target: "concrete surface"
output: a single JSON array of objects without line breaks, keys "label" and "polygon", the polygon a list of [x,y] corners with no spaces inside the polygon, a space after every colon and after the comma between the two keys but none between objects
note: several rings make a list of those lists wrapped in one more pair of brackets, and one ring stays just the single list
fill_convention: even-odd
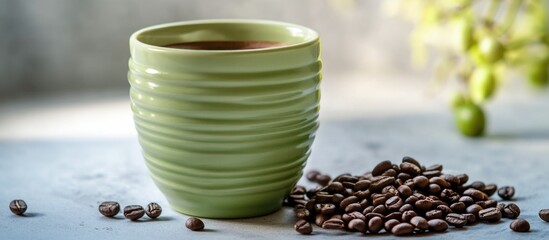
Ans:
[{"label": "concrete surface", "polygon": [[[292,229],[295,220],[291,209],[285,208],[270,215],[251,219],[225,220],[204,219],[207,229],[203,232],[192,232],[183,227],[187,217],[171,210],[148,176],[132,129],[127,107],[127,92],[118,97],[84,100],[80,97],[53,100],[35,99],[0,104],[0,223],[0,240],[39,239],[259,239],[304,239]],[[466,139],[455,133],[451,117],[443,102],[418,96],[423,87],[416,82],[396,81],[384,81],[382,85],[356,78],[346,85],[324,84],[321,125],[307,169],[316,169],[334,175],[345,172],[359,174],[371,168],[379,161],[389,159],[398,162],[403,155],[413,156],[427,165],[441,162],[446,169],[456,173],[467,172],[472,180],[515,186],[517,193],[514,200],[522,209],[521,216],[529,221],[533,230],[529,233],[514,233],[508,227],[510,221],[506,219],[499,224],[481,224],[434,235],[420,235],[424,239],[541,239],[549,235],[549,223],[542,222],[536,214],[542,208],[549,208],[549,94],[532,94],[515,87],[501,90],[497,99],[489,107],[490,127],[488,136],[481,139]],[[144,205],[154,200],[165,209],[161,218],[154,221],[129,222],[120,213],[116,219],[103,218],[97,211],[98,204],[105,200],[117,200],[121,205],[138,204]],[[362,238],[361,234],[315,229],[313,239]],[[9,201],[19,198],[24,199],[29,207],[27,217],[13,216],[8,208]],[[388,233],[374,236],[381,239],[393,238]],[[105,114],[98,118],[88,113]]]}]

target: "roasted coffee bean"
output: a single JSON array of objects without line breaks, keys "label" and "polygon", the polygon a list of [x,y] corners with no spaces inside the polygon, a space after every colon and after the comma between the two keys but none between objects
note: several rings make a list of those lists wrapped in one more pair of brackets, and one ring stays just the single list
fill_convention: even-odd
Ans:
[{"label": "roasted coffee bean", "polygon": [[329,184],[331,180],[331,177],[327,175],[320,174],[315,177],[316,184],[317,183],[322,186],[325,186]]},{"label": "roasted coffee bean", "polygon": [[444,178],[440,177],[433,177],[429,179],[429,181],[431,184],[435,184],[441,187],[442,188],[450,188],[451,186]]},{"label": "roasted coffee bean", "polygon": [[543,220],[547,222],[549,222],[549,209],[543,209],[539,211],[539,217]]},{"label": "roasted coffee bean", "polygon": [[[365,221],[366,219],[364,215],[360,212],[356,211],[356,212],[349,213],[347,214],[343,214],[348,216],[352,219],[360,219]],[[343,215],[342,218],[343,220]]]},{"label": "roasted coffee bean", "polygon": [[312,199],[308,201],[307,202],[304,206],[305,208],[306,209],[311,213],[315,211],[316,201],[315,199]]},{"label": "roasted coffee bean", "polygon": [[407,180],[412,178],[411,175],[410,175],[406,173],[401,173],[403,172],[399,173],[397,176],[397,179],[399,179],[403,181],[403,182]]},{"label": "roasted coffee bean", "polygon": [[337,214],[333,215],[329,218],[332,219],[338,219],[342,220],[342,215],[340,214]]},{"label": "roasted coffee bean", "polygon": [[372,193],[368,190],[364,190],[366,191],[358,191],[353,194],[355,196],[360,199],[366,199],[370,198],[371,194]]},{"label": "roasted coffee bean", "polygon": [[448,228],[448,224],[446,221],[439,219],[432,219],[428,221],[429,231],[436,232],[443,232],[447,230]]},{"label": "roasted coffee bean", "polygon": [[510,223],[510,227],[513,231],[518,232],[529,232],[530,230],[530,226],[529,222],[521,218],[519,218]]},{"label": "roasted coffee bean", "polygon": [[332,196],[332,203],[338,205],[340,204],[342,200],[346,198],[345,196],[339,193],[337,193]]},{"label": "roasted coffee bean", "polygon": [[423,211],[427,211],[431,209],[433,205],[433,201],[432,200],[424,199],[422,200],[420,200],[416,201],[414,205],[416,209]]},{"label": "roasted coffee bean", "polygon": [[298,233],[306,235],[312,233],[312,229],[313,231],[311,224],[305,220],[301,219],[299,220],[298,220],[294,226],[295,229]]},{"label": "roasted coffee bean", "polygon": [[295,211],[295,214],[298,219],[308,219],[310,217],[310,213],[309,210],[302,208],[304,209],[299,209]]},{"label": "roasted coffee bean", "polygon": [[465,211],[466,209],[466,205],[462,202],[457,202],[450,205],[450,209],[451,208],[453,212],[457,213],[461,213]]},{"label": "roasted coffee bean", "polygon": [[371,184],[372,183],[368,180],[360,180],[355,183],[353,189],[355,191],[363,191],[368,190]]},{"label": "roasted coffee bean", "polygon": [[480,191],[483,191],[485,188],[485,183],[480,181],[475,181],[471,183],[470,187],[471,187]]},{"label": "roasted coffee bean", "polygon": [[406,211],[402,213],[402,222],[409,222],[413,217],[417,216],[417,213],[415,211],[411,210],[410,211]]},{"label": "roasted coffee bean", "polygon": [[108,217],[112,217],[119,213],[120,209],[120,206],[118,202],[112,201],[105,201],[100,204],[98,208],[100,213],[105,216]]},{"label": "roasted coffee bean", "polygon": [[414,164],[408,162],[404,162],[400,164],[400,170],[405,173],[407,173],[413,176],[417,176],[418,175],[422,172],[420,167]]},{"label": "roasted coffee bean", "polygon": [[358,211],[362,211],[362,206],[358,203],[354,203],[347,205],[344,210],[347,213]]},{"label": "roasted coffee bean", "polygon": [[440,194],[440,198],[445,201],[450,203],[457,202],[460,198],[459,194],[455,192],[451,189],[447,188],[448,189],[443,189]]},{"label": "roasted coffee bean", "polygon": [[386,220],[384,226],[384,230],[385,228],[386,232],[391,232],[392,228],[398,224],[401,223],[396,219],[388,219],[390,220]]},{"label": "roasted coffee bean", "polygon": [[440,193],[442,189],[439,185],[435,184],[429,184],[428,189],[429,193],[432,194],[436,194]]},{"label": "roasted coffee bean", "polygon": [[497,201],[492,199],[489,199],[485,201],[484,200],[484,204],[485,208],[496,207],[498,202]]},{"label": "roasted coffee bean", "polygon": [[398,173],[395,169],[389,169],[383,173],[382,176],[385,176],[396,177]]},{"label": "roasted coffee bean", "polygon": [[333,195],[326,192],[317,192],[315,196],[315,199],[317,203],[330,203],[332,201]]},{"label": "roasted coffee bean", "polygon": [[147,205],[147,208],[145,212],[147,216],[153,219],[158,217],[161,215],[162,211],[162,209],[160,205],[154,202],[152,202]]},{"label": "roasted coffee bean", "polygon": [[372,218],[371,218],[368,223],[368,228],[370,233],[377,233],[384,227],[384,223],[382,218],[377,216]]},{"label": "roasted coffee bean", "polygon": [[487,195],[481,191],[477,189],[471,188],[469,188],[463,192],[463,195],[469,196],[473,198],[474,200],[479,201],[483,201],[487,199]]},{"label": "roasted coffee bean", "polygon": [[448,224],[453,226],[457,228],[460,228],[466,225],[467,224],[467,220],[466,217],[460,214],[454,213],[449,213],[446,217],[445,219]]},{"label": "roasted coffee bean", "polygon": [[393,167],[391,161],[387,160],[379,163],[374,167],[371,173],[374,176],[378,176],[382,174],[389,169],[390,169]]},{"label": "roasted coffee bean", "polygon": [[425,171],[421,174],[424,176],[428,178],[436,177],[441,175],[442,174],[441,171],[435,170],[431,171]]},{"label": "roasted coffee bean", "polygon": [[442,219],[443,217],[443,212],[441,210],[435,209],[436,210],[432,210],[425,213],[425,217],[429,220],[430,219]]},{"label": "roasted coffee bean", "polygon": [[422,189],[426,188],[429,184],[429,179],[427,177],[423,176],[417,176],[413,178],[413,183],[415,188]]},{"label": "roasted coffee bean", "polygon": [[376,195],[372,195],[372,205],[375,206],[381,205],[385,203],[387,199],[385,195],[381,194],[374,194]]},{"label": "roasted coffee bean", "polygon": [[9,207],[12,213],[18,215],[22,215],[26,212],[27,208],[27,205],[25,201],[18,199],[10,202]]},{"label": "roasted coffee bean", "polygon": [[393,177],[389,177],[384,176],[376,178],[372,181],[370,186],[369,190],[373,192],[377,192],[387,186],[392,185],[395,183],[395,178]]},{"label": "roasted coffee bean", "polygon": [[145,211],[142,206],[138,205],[129,205],[124,208],[124,216],[128,219],[134,221],[144,216],[145,212]]},{"label": "roasted coffee bean", "polygon": [[459,178],[460,184],[464,184],[469,180],[469,176],[466,174],[457,174],[459,175],[455,175]]},{"label": "roasted coffee bean", "polygon": [[411,224],[407,223],[399,223],[393,227],[391,231],[393,235],[398,236],[408,235],[413,233],[414,229],[414,228]]},{"label": "roasted coffee bean", "polygon": [[418,232],[422,232],[428,230],[429,225],[426,219],[420,216],[415,216],[417,217],[413,217],[410,221],[410,223]]},{"label": "roasted coffee bean", "polygon": [[338,193],[344,191],[345,189],[342,183],[338,182],[331,182],[326,186],[325,191],[326,191],[333,194],[336,193]]},{"label": "roasted coffee bean", "polygon": [[330,218],[322,223],[322,228],[325,229],[341,229],[345,228],[345,224],[344,224],[343,220],[335,218]]},{"label": "roasted coffee bean", "polygon": [[407,204],[414,205],[416,201],[417,202],[419,199],[419,198],[413,195],[409,197],[405,200],[405,204]]},{"label": "roasted coffee bean", "polygon": [[203,222],[199,219],[194,217],[190,217],[192,218],[187,219],[185,225],[187,228],[193,231],[199,231],[203,230],[205,226]]},{"label": "roasted coffee bean", "polygon": [[404,202],[401,198],[397,196],[392,196],[394,197],[389,198],[385,203],[386,208],[390,211],[397,211],[404,203]]},{"label": "roasted coffee bean", "polygon": [[520,209],[517,204],[511,203],[510,203],[503,208],[503,216],[507,217],[508,218],[513,219],[517,218],[520,214]]},{"label": "roasted coffee bean", "polygon": [[460,202],[462,202],[468,206],[472,205],[475,202],[473,198],[469,196],[462,196],[457,200]]},{"label": "roasted coffee bean", "polygon": [[365,215],[369,213],[373,213],[372,212],[375,207],[373,206],[369,206],[365,208],[363,208],[365,209],[361,212]]},{"label": "roasted coffee bean", "polygon": [[365,213],[365,217],[367,222],[374,217],[379,217],[383,219],[384,217],[384,215],[379,213],[372,213],[374,212],[366,214]]},{"label": "roasted coffee bean", "polygon": [[320,211],[321,214],[326,215],[331,215],[335,213],[336,211],[336,206],[333,204],[331,204],[327,203],[329,204],[321,204]]},{"label": "roasted coffee bean", "polygon": [[453,186],[457,186],[460,185],[460,180],[457,176],[449,174],[444,174],[440,176],[442,178],[451,185]]},{"label": "roasted coffee bean", "polygon": [[374,213],[385,214],[387,211],[387,207],[386,209],[385,205],[379,205],[375,207],[374,208],[372,211]]},{"label": "roasted coffee bean", "polygon": [[317,176],[321,174],[320,172],[315,170],[310,170],[312,171],[307,172],[306,177],[309,181],[315,182],[317,177]]},{"label": "roasted coffee bean", "polygon": [[466,218],[467,222],[467,224],[474,224],[477,220],[476,216],[474,214],[468,213],[463,213],[465,214],[461,214]]},{"label": "roasted coffee bean", "polygon": [[482,210],[484,209],[479,205],[477,204],[473,204],[471,205],[466,208],[466,212],[471,214],[475,214],[473,215],[478,216],[478,213]]},{"label": "roasted coffee bean", "polygon": [[348,228],[355,231],[362,232],[362,233],[366,232],[367,228],[365,221],[361,219],[352,219],[348,224]]},{"label": "roasted coffee bean", "polygon": [[443,216],[445,216],[450,213],[452,213],[452,211],[450,207],[445,205],[440,205],[436,207],[437,210],[441,210],[443,214]]},{"label": "roasted coffee bean", "polygon": [[353,203],[355,203],[359,202],[359,198],[355,196],[350,196],[346,198],[341,201],[339,205],[341,209],[344,209],[349,205]]},{"label": "roasted coffee bean", "polygon": [[414,209],[412,205],[410,204],[404,204],[399,210],[399,212],[403,212],[407,211],[412,210]]},{"label": "roasted coffee bean", "polygon": [[443,170],[443,166],[439,164],[436,164],[432,165],[426,168],[425,171],[441,171]]},{"label": "roasted coffee bean", "polygon": [[315,187],[317,188],[312,188],[307,190],[306,196],[311,199],[312,198],[320,191],[321,187]]},{"label": "roasted coffee bean", "polygon": [[397,188],[399,189],[397,189],[401,197],[406,198],[412,195],[413,191],[412,190],[409,186],[403,185],[402,185]]},{"label": "roasted coffee bean", "polygon": [[497,192],[498,192],[499,197],[500,197],[504,200],[511,200],[515,193],[515,191],[514,187],[510,186],[505,186],[500,188],[499,188]]},{"label": "roasted coffee bean", "polygon": [[403,157],[402,161],[404,164],[404,162],[413,164],[419,167],[421,167],[421,164],[415,159],[411,157],[407,156]]},{"label": "roasted coffee bean", "polygon": [[327,220],[327,217],[323,215],[319,214],[318,213],[315,217],[315,224],[320,227],[322,227],[323,223]]},{"label": "roasted coffee bean", "polygon": [[503,209],[504,209],[506,205],[505,203],[498,203],[496,207],[496,209],[498,209],[502,214],[503,217],[504,215]]},{"label": "roasted coffee bean", "polygon": [[302,195],[306,194],[306,189],[305,187],[300,185],[296,185],[292,190],[290,193],[292,195]]},{"label": "roasted coffee bean", "polygon": [[386,220],[391,219],[395,219],[400,221],[402,218],[402,213],[400,212],[393,212],[391,213],[387,215],[386,215],[384,219]]},{"label": "roasted coffee bean", "polygon": [[502,216],[501,212],[497,209],[493,207],[491,208],[484,209],[480,211],[479,212],[479,216],[480,220],[484,221],[493,222],[499,222]]},{"label": "roasted coffee bean", "polygon": [[497,190],[497,185],[495,184],[489,184],[485,185],[485,189],[482,191],[489,196],[492,196]]}]

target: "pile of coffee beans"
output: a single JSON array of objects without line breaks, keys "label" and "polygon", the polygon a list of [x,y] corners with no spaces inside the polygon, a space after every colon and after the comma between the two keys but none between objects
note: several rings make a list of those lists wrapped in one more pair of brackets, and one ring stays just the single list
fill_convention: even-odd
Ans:
[{"label": "pile of coffee beans", "polygon": [[[142,217],[146,214],[149,218],[154,219],[161,215],[162,209],[160,205],[154,202],[148,204],[146,209],[139,205],[129,205],[123,208],[123,212],[124,216],[128,219],[132,221],[136,221]],[[112,201],[104,201],[99,205],[98,209],[101,214],[107,217],[113,217],[117,215],[120,210],[120,206],[118,202]]]},{"label": "pile of coffee beans", "polygon": [[[311,171],[306,174],[307,179],[318,184],[317,188],[309,189],[298,185],[292,191],[285,202],[292,207],[298,220],[294,227],[300,234],[310,234],[313,230],[313,224],[325,229],[339,229],[348,231],[375,234],[384,231],[399,236],[427,232],[444,232],[450,227],[459,228],[480,222],[498,223],[502,218],[517,219],[509,226],[512,230],[520,232],[529,231],[530,227],[526,220],[517,218],[520,214],[520,207],[514,203],[504,204],[490,198],[496,191],[503,200],[513,199],[515,188],[507,186],[498,189],[496,184],[488,184],[478,181],[470,182],[467,174],[452,175],[443,173],[443,166],[438,164],[426,167],[411,157],[404,157],[399,165],[388,161],[379,162],[371,171],[359,176],[348,174],[342,174],[334,178],[316,171]],[[543,220],[549,221],[549,210],[542,210],[539,215]]]}]

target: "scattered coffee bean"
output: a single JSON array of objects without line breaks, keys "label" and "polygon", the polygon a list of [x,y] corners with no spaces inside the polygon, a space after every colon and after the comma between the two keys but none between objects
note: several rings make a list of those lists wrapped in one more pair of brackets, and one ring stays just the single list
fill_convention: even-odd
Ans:
[{"label": "scattered coffee bean", "polygon": [[519,218],[510,223],[510,227],[513,231],[518,232],[526,232],[530,231],[530,226],[529,222],[521,218]]},{"label": "scattered coffee bean", "polygon": [[507,218],[513,219],[517,218],[520,214],[520,209],[517,204],[511,203],[510,203],[503,208],[503,216]]},{"label": "scattered coffee bean", "polygon": [[368,228],[371,234],[372,233],[378,233],[382,228],[383,230],[384,224],[383,220],[381,217],[377,217],[377,216],[370,219],[368,224]]},{"label": "scattered coffee bean", "polygon": [[539,211],[539,217],[543,220],[547,222],[549,222],[549,209],[543,209]]},{"label": "scattered coffee bean", "polygon": [[323,222],[321,227],[325,229],[343,229],[345,228],[345,224],[344,224],[343,220],[335,218],[331,218]]},{"label": "scattered coffee bean", "polygon": [[453,226],[457,228],[460,228],[466,225],[467,224],[467,220],[463,215],[454,213],[449,213],[446,217],[445,219],[448,224]]},{"label": "scattered coffee bean", "polygon": [[154,219],[160,216],[162,212],[162,209],[160,205],[154,202],[152,202],[147,205],[147,208],[145,212],[147,216]]},{"label": "scattered coffee bean", "polygon": [[100,213],[105,216],[108,217],[112,217],[119,213],[120,209],[120,206],[118,202],[112,201],[105,201],[100,204],[98,208]]},{"label": "scattered coffee bean", "polygon": [[18,199],[10,202],[9,207],[12,213],[18,215],[22,215],[26,212],[27,208],[27,205],[25,201]]},{"label": "scattered coffee bean", "polygon": [[418,232],[422,232],[428,230],[429,227],[428,222],[426,219],[420,216],[415,216],[417,217],[413,217],[410,221],[410,223]]},{"label": "scattered coffee bean", "polygon": [[483,192],[489,196],[492,196],[498,189],[497,190],[497,185],[495,184],[487,184],[484,189]]},{"label": "scattered coffee bean", "polygon": [[189,229],[193,231],[199,231],[203,230],[205,226],[202,220],[198,219],[200,218],[190,217],[192,218],[187,219],[185,223],[185,226]]},{"label": "scattered coffee bean", "polygon": [[448,223],[445,221],[441,219],[432,219],[428,221],[429,230],[435,232],[443,232],[447,230],[448,228]]},{"label": "scattered coffee bean", "polygon": [[144,216],[145,212],[142,206],[138,205],[129,205],[124,208],[124,216],[128,219],[134,221]]},{"label": "scattered coffee bean", "polygon": [[500,188],[499,187],[498,192],[497,190],[499,196],[504,200],[511,200],[515,193],[515,191],[514,187],[510,186],[505,186]]},{"label": "scattered coffee bean", "polygon": [[414,229],[414,228],[411,224],[407,223],[399,223],[393,227],[391,231],[393,235],[398,236],[408,235],[413,233]]},{"label": "scattered coffee bean", "polygon": [[306,177],[309,181],[314,181],[312,182],[316,181],[316,177],[321,174],[320,172],[315,170],[310,170],[312,171],[307,172]]},{"label": "scattered coffee bean", "polygon": [[477,222],[477,219],[475,215],[470,213],[463,213],[465,214],[461,214],[466,218],[467,222],[467,224],[473,224]]},{"label": "scattered coffee bean", "polygon": [[349,222],[348,227],[348,228],[355,231],[362,232],[362,233],[366,232],[367,228],[365,221],[361,219],[353,219]]},{"label": "scattered coffee bean", "polygon": [[493,208],[482,209],[484,210],[479,211],[479,216],[480,220],[484,221],[493,222],[499,222],[502,216],[501,212],[496,208],[492,207]]},{"label": "scattered coffee bean", "polygon": [[330,183],[331,179],[331,177],[327,175],[324,175],[320,174],[315,177],[315,180],[319,185],[324,186],[328,185]]}]

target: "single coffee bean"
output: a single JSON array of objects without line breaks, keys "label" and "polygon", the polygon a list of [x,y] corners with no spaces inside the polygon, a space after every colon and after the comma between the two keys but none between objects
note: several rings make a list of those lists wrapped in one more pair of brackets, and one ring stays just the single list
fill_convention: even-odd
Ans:
[{"label": "single coffee bean", "polygon": [[403,212],[407,211],[412,210],[414,209],[412,205],[410,204],[404,204],[399,210],[399,212]]},{"label": "single coffee bean", "polygon": [[511,200],[515,193],[515,191],[514,187],[510,186],[505,186],[500,188],[499,187],[498,192],[497,190],[499,196],[504,200]]},{"label": "single coffee bean", "polygon": [[417,176],[413,178],[413,183],[415,187],[415,188],[419,189],[423,189],[427,187],[429,184],[429,179],[427,177],[423,176]]},{"label": "single coffee bean", "polygon": [[445,219],[447,223],[457,228],[460,228],[466,225],[467,224],[467,220],[466,217],[460,214],[454,213],[449,213],[446,217]]},{"label": "single coffee bean", "polygon": [[322,223],[322,228],[325,229],[341,229],[345,228],[345,224],[344,224],[343,220],[335,218],[330,218]]},{"label": "single coffee bean", "polygon": [[333,203],[337,205],[339,205],[344,198],[345,200],[345,196],[339,193],[337,193],[333,195],[332,198],[332,203]]},{"label": "single coffee bean", "polygon": [[409,186],[405,185],[402,185],[397,188],[399,189],[397,189],[401,197],[406,198],[412,195],[413,191],[412,190]]},{"label": "single coffee bean", "polygon": [[386,197],[389,198],[393,196],[399,196],[399,193],[396,187],[392,186],[388,186],[384,188],[383,188],[381,192],[383,195],[384,193]]},{"label": "single coffee bean", "polygon": [[469,206],[473,204],[475,203],[473,202],[475,202],[473,198],[469,196],[461,196],[458,200],[459,202],[463,202],[465,205]]},{"label": "single coffee bean", "polygon": [[336,206],[334,204],[330,204],[329,203],[325,204],[320,204],[320,213],[324,215],[331,215],[335,213],[336,211]]},{"label": "single coffee bean", "polygon": [[539,211],[539,217],[543,220],[547,222],[549,222],[549,209],[543,209]]},{"label": "single coffee bean", "polygon": [[326,192],[317,192],[315,196],[316,203],[331,203],[332,199],[333,199],[333,195]]},{"label": "single coffee bean", "polygon": [[291,191],[290,194],[293,195],[302,195],[306,194],[306,189],[305,187],[300,185],[296,185]]},{"label": "single coffee bean", "polygon": [[480,211],[479,212],[479,216],[480,220],[484,221],[493,222],[499,222],[502,216],[501,212],[497,209],[493,207],[491,208],[484,209]]},{"label": "single coffee bean", "polygon": [[160,205],[154,202],[152,202],[147,205],[147,208],[145,212],[147,216],[154,219],[160,216],[162,212],[162,209]]},{"label": "single coffee bean", "polygon": [[366,191],[357,191],[352,195],[355,196],[360,199],[367,199],[371,197],[371,192],[368,190],[364,190]]},{"label": "single coffee bean", "polygon": [[429,181],[431,184],[435,184],[441,187],[442,188],[449,188],[451,187],[450,183],[447,182],[444,178],[440,177],[433,177],[429,179]]},{"label": "single coffee bean", "polygon": [[390,211],[397,211],[404,203],[404,202],[401,198],[397,196],[392,196],[394,197],[389,198],[385,203],[386,208]]},{"label": "single coffee bean", "polygon": [[307,172],[306,177],[309,181],[314,181],[312,182],[316,181],[316,177],[321,174],[320,172],[315,170],[310,170],[312,171]]},{"label": "single coffee bean", "polygon": [[353,203],[355,203],[359,202],[359,198],[355,196],[350,196],[346,198],[341,201],[339,205],[341,209],[344,209],[349,205]]},{"label": "single coffee bean", "polygon": [[374,213],[385,214],[387,211],[387,207],[386,209],[385,205],[379,205],[375,207],[374,208],[372,211]]},{"label": "single coffee bean", "polygon": [[507,217],[508,218],[513,219],[517,218],[520,214],[520,209],[517,204],[511,203],[507,205],[503,208],[503,216]]},{"label": "single coffee bean", "polygon": [[463,192],[463,195],[469,196],[476,200],[477,201],[483,201],[487,199],[487,195],[481,191],[477,189],[471,188],[469,188]]},{"label": "single coffee bean", "polygon": [[392,185],[395,183],[395,178],[393,177],[380,176],[380,177],[375,178],[371,183],[369,190],[373,192],[377,192],[387,186]]},{"label": "single coffee bean", "polygon": [[510,227],[513,231],[518,232],[529,232],[530,230],[530,226],[529,222],[521,218],[519,218],[510,223]]},{"label": "single coffee bean", "polygon": [[475,215],[470,213],[463,213],[465,214],[461,214],[466,218],[467,222],[467,224],[473,224],[477,222],[477,219]]},{"label": "single coffee bean", "polygon": [[478,216],[478,213],[482,210],[484,209],[479,205],[477,204],[473,204],[471,205],[466,208],[466,212],[471,214],[475,214],[473,215]]},{"label": "single coffee bean", "polygon": [[402,162],[410,163],[415,165],[419,167],[421,167],[421,164],[415,159],[411,157],[407,156],[405,156],[404,158],[403,156]]},{"label": "single coffee bean", "polygon": [[408,235],[413,233],[414,229],[414,228],[411,224],[407,223],[399,223],[393,227],[391,231],[393,235],[398,236]]},{"label": "single coffee bean", "polygon": [[355,191],[363,191],[368,190],[371,184],[372,183],[368,180],[360,180],[355,183],[353,189]]},{"label": "single coffee bean", "polygon": [[422,199],[424,200],[419,200],[415,202],[415,208],[422,211],[427,211],[431,209],[433,205],[433,201],[432,200]]},{"label": "single coffee bean", "polygon": [[386,201],[387,199],[385,195],[383,194],[375,194],[373,195],[372,196],[372,205],[374,206],[383,205]]},{"label": "single coffee bean", "polygon": [[[445,201],[451,203],[457,202],[460,199],[460,195],[451,189],[447,188],[448,189],[443,189],[440,194],[440,198]],[[472,202],[472,197],[471,200]]]},{"label": "single coffee bean", "polygon": [[428,220],[433,219],[441,219],[443,216],[443,212],[441,210],[435,209],[436,210],[432,210],[425,213],[425,216]]},{"label": "single coffee bean", "polygon": [[457,174],[459,175],[455,175],[459,178],[460,182],[460,184],[464,184],[469,180],[469,176],[466,174]]},{"label": "single coffee bean", "polygon": [[311,199],[316,196],[316,195],[320,190],[323,187],[318,186],[314,188],[312,188],[307,190],[306,196]]},{"label": "single coffee bean", "polygon": [[426,168],[425,171],[441,171],[443,170],[443,166],[439,164],[436,164],[432,165]]},{"label": "single coffee bean", "polygon": [[384,229],[387,231],[385,232],[391,232],[393,227],[399,224],[400,222],[396,219],[389,219],[388,221],[387,219],[384,225]]},{"label": "single coffee bean", "polygon": [[358,203],[354,203],[350,204],[346,207],[345,207],[344,211],[347,213],[349,213],[357,211],[361,211],[363,210],[361,205]]},{"label": "single coffee bean", "polygon": [[399,173],[397,176],[397,179],[399,179],[403,181],[403,182],[407,180],[412,178],[411,175],[410,175],[406,173],[401,173],[403,172]]},{"label": "single coffee bean", "polygon": [[187,219],[185,223],[185,226],[189,229],[193,231],[199,231],[203,230],[205,226],[203,222],[199,219],[194,217],[190,217],[192,218]]},{"label": "single coffee bean", "polygon": [[413,176],[415,176],[419,175],[422,171],[420,167],[414,164],[406,162],[404,162],[400,164],[400,170],[405,173],[407,173]]},{"label": "single coffee bean", "polygon": [[448,224],[446,221],[439,219],[432,219],[428,221],[429,230],[433,232],[443,232],[447,230],[448,228]]},{"label": "single coffee bean", "polygon": [[322,227],[323,223],[327,220],[327,217],[323,215],[319,214],[315,216],[315,223],[317,226]]},{"label": "single coffee bean", "polygon": [[424,218],[420,216],[415,216],[417,217],[413,217],[410,221],[410,224],[415,227],[414,228],[418,230],[418,232],[422,232],[427,230],[429,226],[427,220]]},{"label": "single coffee bean", "polygon": [[315,183],[316,181],[319,185],[324,186],[328,185],[330,183],[331,179],[331,177],[327,175],[320,174],[315,177]]},{"label": "single coffee bean", "polygon": [[358,212],[347,213],[349,214],[345,214],[343,215],[347,215],[351,218],[349,219],[360,219],[365,221],[366,219],[364,215],[360,212],[356,211]]},{"label": "single coffee bean", "polygon": [[27,208],[27,205],[25,201],[18,199],[10,202],[9,207],[12,213],[18,215],[22,215],[26,212]]},{"label": "single coffee bean", "polygon": [[342,183],[338,182],[331,182],[331,183],[327,185],[325,191],[326,191],[330,193],[338,193],[344,191],[345,189]]},{"label": "single coffee bean", "polygon": [[386,215],[384,219],[386,220],[391,219],[401,220],[402,218],[402,212],[393,212],[391,213],[387,215]]},{"label": "single coffee bean", "polygon": [[415,211],[409,210],[411,211],[406,211],[402,213],[402,222],[409,222],[413,217],[417,216],[417,213]]},{"label": "single coffee bean", "polygon": [[458,177],[455,175],[448,174],[444,174],[439,177],[441,177],[449,183],[450,185],[455,186],[459,186],[461,183],[459,177]]},{"label": "single coffee bean", "polygon": [[378,176],[382,174],[389,169],[391,169],[393,166],[391,162],[392,161],[387,160],[379,163],[374,167],[371,173],[374,176]]},{"label": "single coffee bean", "polygon": [[295,211],[295,214],[298,219],[308,219],[310,216],[310,211],[304,208],[303,209],[299,209]]},{"label": "single coffee bean", "polygon": [[466,209],[466,205],[462,202],[457,202],[450,205],[450,209],[451,208],[453,212],[457,213],[461,213],[465,211]]},{"label": "single coffee bean", "polygon": [[395,169],[389,169],[383,173],[382,176],[387,176],[396,177],[398,173]]},{"label": "single coffee bean", "polygon": [[142,206],[138,205],[129,205],[124,208],[124,215],[126,218],[131,220],[134,221],[142,217],[145,213],[145,211]]},{"label": "single coffee bean", "polygon": [[295,229],[298,233],[306,235],[311,233],[313,229],[312,228],[311,224],[305,220],[301,219],[299,220],[298,220],[294,226]]},{"label": "single coffee bean", "polygon": [[421,174],[424,176],[428,178],[436,177],[441,175],[442,174],[441,171],[437,170],[432,170],[434,171],[425,171]]},{"label": "single coffee bean", "polygon": [[442,189],[439,185],[435,184],[429,184],[428,189],[429,193],[432,194],[436,194],[440,193]]},{"label": "single coffee bean", "polygon": [[497,190],[497,185],[495,184],[489,184],[485,185],[485,189],[482,191],[489,196],[492,196]]},{"label": "single coffee bean", "polygon": [[120,209],[120,206],[118,202],[112,201],[105,201],[100,204],[98,208],[100,213],[105,216],[108,217],[112,217],[119,213]]},{"label": "single coffee bean", "polygon": [[384,226],[383,219],[380,217],[376,217],[378,216],[371,218],[368,223],[368,228],[371,234],[372,233],[378,233]]},{"label": "single coffee bean", "polygon": [[497,201],[492,199],[487,199],[489,200],[484,201],[485,208],[496,207],[498,203]]},{"label": "single coffee bean", "polygon": [[485,185],[484,182],[478,181],[473,181],[475,182],[471,183],[470,187],[471,187],[480,191],[482,191],[485,189]]},{"label": "single coffee bean", "polygon": [[441,210],[443,214],[443,216],[445,216],[450,213],[452,213],[452,211],[450,207],[445,205],[440,205],[436,207],[437,210]]},{"label": "single coffee bean", "polygon": [[361,219],[353,219],[348,223],[348,227],[349,229],[364,233],[365,231],[366,233],[367,227],[365,221]]},{"label": "single coffee bean", "polygon": [[373,206],[369,206],[365,208],[363,208],[365,209],[361,212],[365,215],[369,213],[373,213],[372,212],[375,207]]}]

